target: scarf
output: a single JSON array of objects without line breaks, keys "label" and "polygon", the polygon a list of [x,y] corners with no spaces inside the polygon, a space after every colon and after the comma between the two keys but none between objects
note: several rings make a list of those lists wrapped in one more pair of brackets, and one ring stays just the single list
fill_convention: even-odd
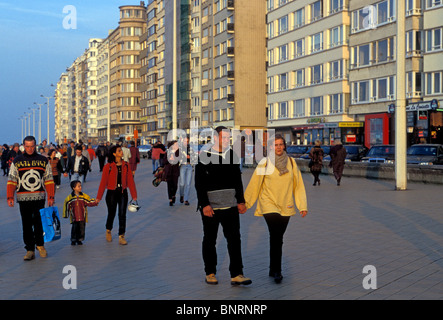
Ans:
[{"label": "scarf", "polygon": [[285,150],[281,156],[275,155],[275,167],[278,169],[279,173],[280,176],[284,174],[289,172],[287,168],[288,156]]}]

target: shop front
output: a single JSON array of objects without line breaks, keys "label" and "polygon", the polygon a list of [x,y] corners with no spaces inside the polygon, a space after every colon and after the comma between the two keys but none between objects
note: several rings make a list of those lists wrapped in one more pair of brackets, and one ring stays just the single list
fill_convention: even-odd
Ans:
[{"label": "shop front", "polygon": [[309,124],[301,126],[296,126],[292,127],[293,141],[297,144],[309,145],[314,143],[316,140],[320,140],[323,145],[332,145],[335,140],[341,140],[343,144],[363,144],[364,140],[364,122],[338,122],[334,123],[323,123]]}]

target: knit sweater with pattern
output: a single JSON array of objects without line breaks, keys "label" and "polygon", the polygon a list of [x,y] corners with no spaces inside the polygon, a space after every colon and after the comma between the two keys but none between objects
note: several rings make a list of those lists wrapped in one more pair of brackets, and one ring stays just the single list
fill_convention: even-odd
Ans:
[{"label": "knit sweater with pattern", "polygon": [[14,194],[16,191],[17,201],[27,201],[44,200],[47,192],[48,198],[53,200],[55,192],[52,169],[47,158],[35,152],[31,155],[25,153],[20,155],[15,158],[11,165],[7,185],[7,200],[14,199]]}]

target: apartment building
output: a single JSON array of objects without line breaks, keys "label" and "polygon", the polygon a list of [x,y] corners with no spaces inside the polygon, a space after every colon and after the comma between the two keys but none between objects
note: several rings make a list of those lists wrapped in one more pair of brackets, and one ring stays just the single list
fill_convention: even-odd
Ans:
[{"label": "apartment building", "polygon": [[[442,113],[436,110],[442,92],[441,75],[443,56],[441,45],[441,34],[442,26],[441,17],[443,8],[440,1],[426,0],[405,0],[405,43],[405,48],[399,48],[397,44],[397,31],[398,15],[403,13],[397,13],[397,2],[393,0],[372,1],[354,0],[350,2],[351,20],[352,18],[350,40],[351,60],[349,78],[351,89],[351,102],[348,113],[365,122],[365,145],[369,147],[375,144],[394,143],[395,127],[395,105],[397,97],[396,88],[398,84],[405,86],[407,109],[407,137],[408,145],[416,143],[442,141]],[[397,74],[397,50],[405,50],[405,74]]]},{"label": "apartment building", "polygon": [[194,123],[204,127],[215,127],[220,125],[241,130],[246,128],[253,129],[260,129],[266,127],[266,26],[264,22],[266,15],[266,5],[264,1],[231,0],[192,0],[191,5],[191,85],[191,118]]},{"label": "apartment building", "polygon": [[98,85],[97,76],[98,72],[97,68],[98,62],[98,48],[103,39],[94,38],[89,40],[89,47],[86,53],[86,63],[87,67],[86,74],[86,111],[87,109],[86,118],[87,140],[85,142],[96,145],[98,144],[97,113],[97,83]]},{"label": "apartment building", "polygon": [[62,73],[56,85],[55,94],[55,138],[54,143],[59,144],[66,143],[68,138],[69,138],[68,131],[69,118],[68,115],[68,73]]},{"label": "apartment building", "polygon": [[[429,142],[443,144],[443,18],[443,2],[440,0],[421,0],[425,3],[422,4],[423,20],[423,28],[422,35],[426,40],[421,42],[426,46],[420,48],[423,53],[423,74],[421,78],[423,83],[422,86],[423,101],[429,103],[428,115],[430,121],[422,126],[428,125],[427,133],[423,128],[423,135],[428,135],[424,139]],[[414,1],[408,1],[413,3],[420,4],[419,0]],[[419,138],[421,138],[419,129],[417,129]]]},{"label": "apartment building", "polygon": [[96,120],[97,126],[96,124],[98,142],[106,142],[111,140],[110,133],[110,92],[109,63],[109,39],[107,38],[99,43],[97,50],[97,70],[96,99],[97,103]]},{"label": "apartment building", "polygon": [[81,56],[77,57],[67,70],[68,78],[68,138],[77,141],[81,140],[87,142],[87,128],[86,123],[87,123],[85,115],[87,114],[86,101],[86,77],[87,69],[86,58],[86,51]]},{"label": "apartment building", "polygon": [[362,138],[364,124],[348,114],[347,106],[349,105],[350,89],[348,80],[349,66],[349,42],[350,16],[348,8],[348,0],[308,0],[300,1],[278,0],[267,0],[268,70],[267,74],[268,96],[268,127],[283,135],[287,141],[296,144],[309,144],[318,139],[324,144],[329,144],[337,138],[347,142],[359,142]]},{"label": "apartment building", "polygon": [[110,136],[111,140],[128,140],[133,139],[136,132],[141,132],[140,118],[141,114],[140,103],[140,99],[141,95],[139,86],[141,82],[140,77],[140,36],[145,32],[146,26],[146,9],[143,1],[138,5],[119,6],[120,14],[119,26],[109,34],[108,38],[109,42],[109,76],[110,82],[109,86],[110,94]]}]

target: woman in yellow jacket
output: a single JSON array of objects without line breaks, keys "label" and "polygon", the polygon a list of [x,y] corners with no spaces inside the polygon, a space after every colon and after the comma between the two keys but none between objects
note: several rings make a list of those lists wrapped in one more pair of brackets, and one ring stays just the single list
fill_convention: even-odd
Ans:
[{"label": "woman in yellow jacket", "polygon": [[[269,147],[271,156],[263,159],[258,165],[251,179],[245,192],[246,208],[251,208],[258,199],[255,215],[264,217],[268,227],[270,236],[270,267],[269,276],[274,277],[275,283],[280,283],[283,277],[281,273],[282,248],[283,244],[283,236],[287,227],[290,217],[296,213],[294,202],[302,217],[305,217],[307,213],[307,201],[305,189],[301,174],[294,160],[286,154],[286,144],[284,138],[280,135],[276,135]],[[271,155],[275,153],[275,157]]]}]

